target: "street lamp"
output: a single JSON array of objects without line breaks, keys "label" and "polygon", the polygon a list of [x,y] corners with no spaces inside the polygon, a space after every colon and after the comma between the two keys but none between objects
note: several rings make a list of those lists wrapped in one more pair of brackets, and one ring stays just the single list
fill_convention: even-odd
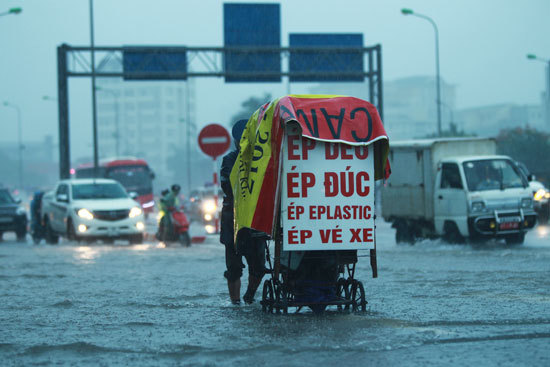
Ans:
[{"label": "street lamp", "polygon": [[22,12],[22,8],[18,7],[14,7],[16,8],[11,8],[7,11],[0,13],[0,16],[9,15],[11,14],[16,15],[21,13]]},{"label": "street lamp", "polygon": [[547,64],[547,74],[548,80],[547,78],[546,93],[546,122],[549,127],[550,125],[550,59],[541,58],[533,54],[527,54],[527,59],[539,61],[544,63]]},{"label": "street lamp", "polygon": [[101,88],[103,87],[96,86],[95,90],[98,91],[107,93],[111,94],[114,98],[115,104],[115,136],[114,134],[115,140],[115,152],[117,157],[121,156],[120,155],[119,142],[120,135],[119,124],[119,96],[120,96],[119,92],[111,89]]},{"label": "street lamp", "polygon": [[435,46],[436,68],[436,91],[437,97],[436,101],[437,111],[437,128],[438,136],[441,136],[441,111],[440,82],[440,77],[439,54],[439,38],[438,29],[436,23],[431,18],[427,16],[422,14],[416,13],[411,9],[404,8],[400,10],[403,15],[412,15],[426,20],[430,22],[434,28],[435,34]]},{"label": "street lamp", "polygon": [[22,189],[23,187],[23,160],[22,153],[23,149],[22,138],[22,130],[21,115],[20,108],[16,105],[10,103],[4,100],[3,105],[7,107],[10,107],[16,110],[17,114],[18,122],[18,161],[19,188]]}]

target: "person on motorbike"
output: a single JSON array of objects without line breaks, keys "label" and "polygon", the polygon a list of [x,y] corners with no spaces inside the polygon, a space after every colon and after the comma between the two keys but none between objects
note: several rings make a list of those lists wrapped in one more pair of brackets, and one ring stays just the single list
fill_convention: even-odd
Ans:
[{"label": "person on motorbike", "polygon": [[163,236],[162,239],[170,238],[173,230],[173,225],[171,212],[176,209],[179,204],[178,196],[181,189],[180,185],[174,183],[171,187],[170,191],[163,196],[160,201],[165,213],[162,219],[163,224],[163,228],[162,232]]},{"label": "person on motorbike", "polygon": [[235,142],[236,149],[230,152],[223,157],[220,175],[221,186],[224,193],[221,216],[220,242],[225,245],[225,250],[226,270],[223,275],[227,280],[228,289],[231,302],[236,305],[240,304],[240,294],[242,270],[244,267],[241,256],[245,256],[249,270],[249,274],[247,291],[243,297],[244,301],[249,304],[254,302],[254,296],[263,276],[265,272],[265,239],[257,236],[254,230],[248,230],[239,237],[237,245],[235,247],[234,236],[234,201],[230,178],[231,171],[236,161],[239,151],[239,143],[247,123],[247,120],[239,120],[234,125],[232,131],[232,136]]}]

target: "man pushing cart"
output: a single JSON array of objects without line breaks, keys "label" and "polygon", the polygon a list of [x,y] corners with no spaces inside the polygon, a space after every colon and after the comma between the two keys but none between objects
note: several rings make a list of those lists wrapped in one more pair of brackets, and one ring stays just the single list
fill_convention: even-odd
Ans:
[{"label": "man pushing cart", "polygon": [[376,259],[374,181],[389,177],[390,171],[388,161],[389,141],[376,108],[368,102],[354,97],[318,95],[289,95],[265,104],[258,109],[248,121],[239,143],[239,154],[231,172],[231,184],[233,192],[235,213],[234,229],[236,252],[250,230],[263,233],[274,240],[274,255],[272,260],[268,247],[266,257],[269,267],[269,276],[264,282],[262,293],[262,308],[268,312],[280,311],[287,312],[289,307],[295,307],[298,311],[305,306],[320,312],[332,304],[340,309],[366,310],[364,284],[355,279],[355,267],[358,257],[358,250],[370,256],[373,278],[377,276]]}]

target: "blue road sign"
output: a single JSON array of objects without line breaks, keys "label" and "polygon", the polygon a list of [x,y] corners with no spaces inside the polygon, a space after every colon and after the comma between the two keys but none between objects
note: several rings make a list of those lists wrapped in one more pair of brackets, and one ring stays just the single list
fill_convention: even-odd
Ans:
[{"label": "blue road sign", "polygon": [[[320,49],[326,47],[328,52],[322,52],[317,50],[309,52],[290,52],[289,67],[289,73],[315,73],[315,75],[307,76],[291,76],[289,81],[298,82],[325,81],[363,81],[365,76],[359,75],[348,76],[342,75],[321,75],[324,73],[363,73],[364,63],[364,52],[360,50],[363,46],[363,34],[296,34],[289,34],[289,47],[308,47]],[[354,48],[357,50],[343,51],[335,51],[334,48]]]},{"label": "blue road sign", "polygon": [[225,53],[224,65],[226,73],[235,73],[235,75],[229,75],[225,77],[225,82],[280,82],[281,60],[279,50],[267,51],[259,51],[258,48],[280,48],[281,41],[280,20],[280,4],[250,4],[224,3],[224,46],[228,48],[235,47],[251,47],[250,51],[242,52],[229,51]]},{"label": "blue road sign", "polygon": [[187,61],[186,52],[168,47],[150,47],[125,47],[123,51],[123,74],[125,80],[187,80],[181,75],[187,72]]}]

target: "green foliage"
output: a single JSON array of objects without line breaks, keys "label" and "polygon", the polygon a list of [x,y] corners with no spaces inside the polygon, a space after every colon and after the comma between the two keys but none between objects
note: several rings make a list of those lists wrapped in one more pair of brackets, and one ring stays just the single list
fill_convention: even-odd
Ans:
[{"label": "green foliage", "polygon": [[262,105],[270,101],[272,97],[270,93],[264,93],[263,97],[257,97],[251,96],[246,100],[241,103],[241,110],[235,114],[231,118],[231,127],[237,121],[243,119],[248,120],[255,111]]},{"label": "green foliage", "polygon": [[501,130],[496,138],[497,144],[497,150],[499,154],[507,155],[518,161],[523,162],[527,167],[531,173],[535,174],[537,178],[548,183],[550,180],[550,134],[528,127],[524,128],[518,127],[517,128]]}]

